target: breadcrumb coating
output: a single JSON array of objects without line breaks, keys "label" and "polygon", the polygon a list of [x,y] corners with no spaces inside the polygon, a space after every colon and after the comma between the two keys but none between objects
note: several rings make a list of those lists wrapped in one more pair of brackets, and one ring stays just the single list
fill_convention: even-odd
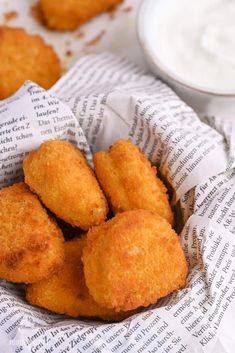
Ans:
[{"label": "breadcrumb coating", "polygon": [[156,176],[156,168],[151,166],[150,162],[146,159],[142,151],[129,140],[119,140],[113,144],[107,152],[98,152],[94,154],[93,159],[95,171],[97,177],[103,190],[115,213],[135,209],[144,209],[156,212],[170,223],[173,224],[173,214],[168,199],[167,190],[162,181]]},{"label": "breadcrumb coating", "polygon": [[83,252],[83,261],[86,284],[95,301],[101,305],[119,311],[131,310],[141,306],[145,307],[156,302],[159,299],[185,286],[186,277],[188,269],[186,260],[177,235],[166,220],[151,211],[141,210],[133,210],[118,214],[114,218],[99,226],[91,228],[87,235],[87,242]]},{"label": "breadcrumb coating", "polygon": [[23,28],[12,28],[0,26],[0,99],[6,98],[16,92],[23,84],[27,80],[31,80],[46,89],[50,88],[59,78],[61,73],[60,62],[55,52],[52,47],[46,44],[40,36],[28,34]]},{"label": "breadcrumb coating", "polygon": [[36,195],[32,194],[28,187],[23,183],[18,183],[0,190],[0,229],[1,227],[0,238],[1,247],[0,256],[0,278],[6,279],[13,282],[34,283],[50,276],[56,272],[62,267],[64,259],[64,241],[62,233],[56,224],[48,215],[45,209],[43,208]]},{"label": "breadcrumb coating", "polygon": [[25,181],[29,186],[31,190],[37,194],[45,205],[57,216],[73,226],[79,227],[85,230],[94,225],[98,225],[104,221],[108,212],[107,202],[93,172],[79,149],[66,141],[54,140],[43,143],[37,150],[30,153],[24,161],[23,166],[25,177]]},{"label": "breadcrumb coating", "polygon": [[86,287],[83,269],[83,265],[81,260],[82,252],[86,241],[86,237],[70,240],[65,243],[65,262],[63,268],[49,279],[33,284],[27,286],[26,295],[27,301],[33,305],[39,306],[60,314],[66,314],[73,317],[98,317],[104,320],[113,321],[124,319],[132,313],[117,313],[113,310],[102,307],[96,303],[89,293],[88,288]]}]

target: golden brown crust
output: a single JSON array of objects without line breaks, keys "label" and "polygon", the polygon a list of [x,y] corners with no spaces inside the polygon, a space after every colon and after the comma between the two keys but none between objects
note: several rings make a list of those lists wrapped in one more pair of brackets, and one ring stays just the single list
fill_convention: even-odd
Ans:
[{"label": "golden brown crust", "polygon": [[21,28],[11,28],[2,26],[0,29],[0,99],[4,99],[14,93],[27,80],[31,80],[46,89],[50,88],[59,78],[61,70],[59,60],[56,54],[51,46],[45,44],[41,37],[37,35],[31,35],[27,33]]},{"label": "golden brown crust", "polygon": [[37,196],[32,194],[27,186],[24,183],[20,183],[0,190],[0,226],[1,230],[0,235],[1,250],[0,255],[0,278],[15,282],[33,283],[50,276],[59,270],[63,264],[64,258],[64,248],[63,244],[64,240],[61,232],[57,225],[49,217],[38,200]]},{"label": "golden brown crust", "polygon": [[163,297],[176,290],[185,286],[187,271],[187,263],[177,235],[167,221],[152,212],[144,210],[135,210],[121,213],[102,225],[92,228],[87,235],[87,242],[83,252],[83,257],[85,280],[91,294],[96,302],[103,306],[117,310],[131,310],[141,306],[146,306],[156,302],[159,298]]},{"label": "golden brown crust", "polygon": [[107,202],[92,171],[84,157],[79,150],[69,143],[64,141],[55,140],[43,143],[38,150],[30,153],[24,161],[23,166],[25,177],[25,181],[30,187],[33,192],[37,193],[45,205],[60,218],[74,226],[87,230],[91,226],[100,224],[105,220],[108,209]]},{"label": "golden brown crust", "polygon": [[60,314],[66,314],[73,317],[83,316],[84,317],[98,317],[104,320],[110,320],[114,321],[123,319],[132,313],[117,313],[113,310],[101,307],[96,303],[90,295],[87,287],[86,287],[81,258],[82,252],[86,239],[84,237],[71,240],[65,243],[65,262],[63,268],[57,274],[46,280],[27,286],[26,297],[29,303],[42,307]]},{"label": "golden brown crust", "polygon": [[119,140],[106,152],[98,152],[93,156],[93,160],[96,174],[101,186],[115,213],[135,209],[144,209],[156,212],[172,224],[173,222],[173,214],[168,199],[167,190],[163,183],[156,175],[156,168],[151,166],[150,162],[146,159],[141,151],[129,140]]},{"label": "golden brown crust", "polygon": [[59,30],[73,30],[83,23],[86,22],[95,16],[103,12],[110,10],[117,5],[123,1],[121,0],[57,0],[40,0],[40,5],[43,16],[47,26],[52,29]]}]

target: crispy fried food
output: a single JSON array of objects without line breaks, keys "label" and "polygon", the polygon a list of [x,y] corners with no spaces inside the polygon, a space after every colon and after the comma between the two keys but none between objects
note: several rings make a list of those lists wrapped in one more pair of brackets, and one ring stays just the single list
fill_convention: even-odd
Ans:
[{"label": "crispy fried food", "polygon": [[163,183],[156,175],[156,168],[151,166],[150,162],[146,159],[141,151],[130,140],[119,140],[106,152],[98,152],[93,156],[93,160],[96,174],[101,186],[115,213],[135,209],[144,209],[156,212],[172,224],[173,222],[173,214],[168,199],[167,190]]},{"label": "crispy fried food", "polygon": [[0,190],[0,229],[1,227],[0,238],[1,247],[0,256],[0,278],[15,282],[33,283],[49,277],[56,272],[62,267],[64,260],[64,240],[61,232],[56,223],[49,218],[46,211],[40,203],[36,195],[32,194],[27,186],[23,183],[18,183]]},{"label": "crispy fried food", "polygon": [[123,1],[121,0],[61,0],[40,0],[40,7],[46,23],[49,28],[59,30],[73,30],[83,23],[88,21],[93,17],[103,12],[110,10]]},{"label": "crispy fried food", "polygon": [[20,28],[0,27],[0,99],[3,99],[11,95],[27,80],[31,80],[43,87],[43,88],[48,89],[59,79],[61,70],[59,60],[56,54],[51,46],[45,44],[41,37],[37,35],[30,35]]},{"label": "crispy fried food", "polygon": [[27,286],[26,295],[28,302],[34,305],[42,307],[60,314],[66,314],[75,317],[81,316],[86,317],[98,317],[104,320],[110,320],[114,321],[123,319],[132,314],[133,313],[116,313],[114,310],[105,308],[98,305],[90,295],[87,287],[86,287],[81,258],[82,253],[86,240],[85,236],[84,238],[76,238],[65,243],[65,262],[63,268],[49,279],[33,284]]},{"label": "crispy fried food", "polygon": [[147,306],[155,302],[160,298],[165,296],[176,290],[185,286],[187,271],[187,263],[177,235],[166,220],[151,211],[141,210],[133,210],[118,214],[114,218],[99,226],[92,228],[87,235],[87,242],[83,252],[84,273],[87,287],[96,302],[105,307],[112,308],[117,311],[122,310],[131,310],[141,306]]},{"label": "crispy fried food", "polygon": [[108,209],[107,202],[92,171],[84,157],[79,150],[69,143],[64,141],[55,140],[43,143],[38,150],[31,152],[23,163],[25,177],[25,181],[30,187],[32,191],[38,194],[44,204],[58,217],[74,226],[87,230],[91,226],[100,224],[105,220]]}]

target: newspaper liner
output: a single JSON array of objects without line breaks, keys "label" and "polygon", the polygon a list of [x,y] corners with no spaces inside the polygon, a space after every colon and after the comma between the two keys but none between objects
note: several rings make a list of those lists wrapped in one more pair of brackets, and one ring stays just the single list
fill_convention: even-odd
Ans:
[{"label": "newspaper liner", "polygon": [[100,321],[76,320],[28,305],[24,298],[24,287],[1,281],[0,294],[0,331],[1,353],[36,352],[97,352],[136,352],[196,353],[205,352],[234,352],[235,296],[235,153],[235,126],[219,118],[206,118],[203,124],[191,109],[187,106],[164,84],[151,76],[144,75],[141,69],[121,58],[108,54],[83,57],[50,91],[46,91],[31,82],[27,82],[14,96],[0,102],[0,187],[22,180],[22,161],[27,153],[40,145],[43,141],[56,138],[69,140],[81,149],[91,163],[91,152],[106,148],[119,138],[129,138],[143,150],[145,154],[158,168],[174,190],[172,203],[181,209],[184,226],[181,233],[181,240],[190,268],[186,287],[161,300],[155,305],[120,323],[104,323]]}]

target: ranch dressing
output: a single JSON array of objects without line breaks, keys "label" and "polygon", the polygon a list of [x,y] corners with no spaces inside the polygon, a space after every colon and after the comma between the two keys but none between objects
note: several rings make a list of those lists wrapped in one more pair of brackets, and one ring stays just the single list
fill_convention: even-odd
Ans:
[{"label": "ranch dressing", "polygon": [[235,91],[235,0],[182,0],[172,1],[166,0],[165,5],[161,7],[161,15],[157,23],[155,50],[160,60],[169,70],[187,83],[202,87],[204,89],[221,91]]}]

